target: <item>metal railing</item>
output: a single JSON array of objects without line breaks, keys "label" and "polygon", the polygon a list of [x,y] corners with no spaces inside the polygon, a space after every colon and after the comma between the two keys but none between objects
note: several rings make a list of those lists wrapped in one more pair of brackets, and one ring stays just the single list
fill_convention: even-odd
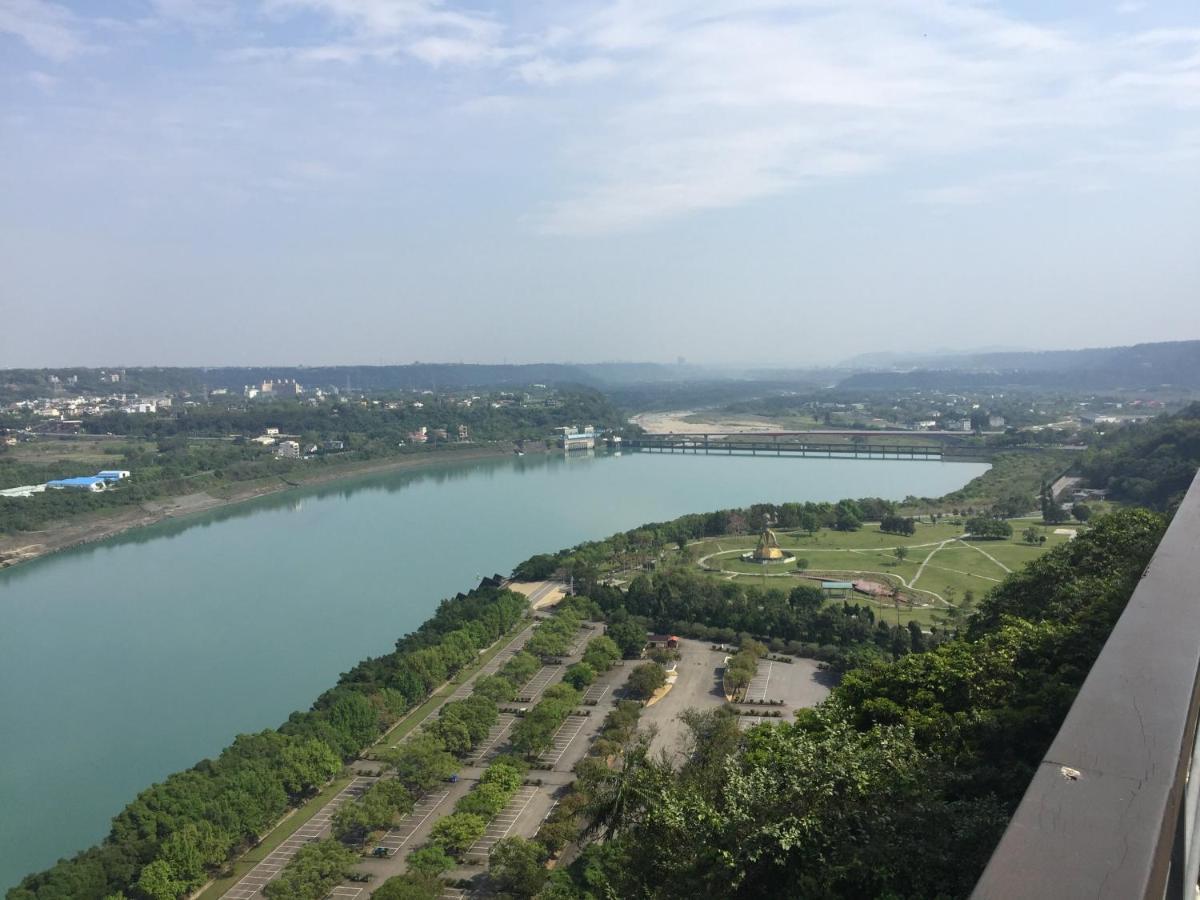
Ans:
[{"label": "metal railing", "polygon": [[972,895],[973,900],[1108,898],[1115,900],[1196,900],[1200,845],[1197,812],[1200,771],[1197,767],[1197,721],[1200,699],[1200,481],[1197,477],[1084,683]]}]

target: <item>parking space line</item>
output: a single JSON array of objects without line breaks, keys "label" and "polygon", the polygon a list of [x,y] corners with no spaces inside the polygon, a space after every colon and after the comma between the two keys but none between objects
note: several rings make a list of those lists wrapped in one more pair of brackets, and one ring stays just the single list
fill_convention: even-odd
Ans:
[{"label": "parking space line", "polygon": [[484,762],[508,732],[516,720],[515,716],[508,714],[500,714],[495,725],[491,728],[484,744],[479,748],[471,759],[472,764],[477,765]]},{"label": "parking space line", "polygon": [[582,700],[585,702],[597,703],[605,697],[611,688],[611,685],[593,685],[587,689]]},{"label": "parking space line", "polygon": [[382,846],[394,853],[401,849],[413,835],[436,810],[449,794],[449,789],[443,789],[434,793],[426,795],[414,807],[413,811],[398,825],[391,829],[377,842],[376,846]]},{"label": "parking space line", "polygon": [[557,765],[571,744],[582,730],[587,721],[587,717],[577,716],[569,716],[554,734],[551,741],[551,746],[538,757],[541,761],[553,768]]},{"label": "parking space line", "polygon": [[467,855],[486,856],[497,843],[506,837],[539,790],[536,786],[523,786],[514,795],[504,810],[492,819],[484,833],[467,852]]}]

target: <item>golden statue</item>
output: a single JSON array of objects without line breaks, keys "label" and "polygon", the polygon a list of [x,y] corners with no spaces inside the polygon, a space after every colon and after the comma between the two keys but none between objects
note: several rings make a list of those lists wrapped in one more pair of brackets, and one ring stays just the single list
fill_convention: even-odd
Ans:
[{"label": "golden statue", "polygon": [[780,548],[777,537],[771,528],[766,526],[752,555],[753,559],[761,561],[776,561],[783,560],[786,555]]}]

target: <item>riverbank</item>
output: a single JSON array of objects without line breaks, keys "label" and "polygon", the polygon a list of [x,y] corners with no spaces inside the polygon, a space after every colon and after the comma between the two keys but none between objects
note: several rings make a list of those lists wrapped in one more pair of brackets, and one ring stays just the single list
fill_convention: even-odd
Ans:
[{"label": "riverbank", "polygon": [[[468,461],[504,457],[512,454],[511,444],[504,442],[494,445],[483,445],[451,450],[438,450],[396,458],[341,464],[299,474],[289,473],[288,479],[278,476],[243,482],[231,482],[218,489],[155,499],[134,507],[100,511],[58,521],[39,531],[21,533],[0,538],[0,570],[74,547],[108,538],[170,519],[184,518],[269,495],[373,474],[423,468],[454,461]],[[547,452],[548,446],[534,442],[525,442],[525,453]]]}]

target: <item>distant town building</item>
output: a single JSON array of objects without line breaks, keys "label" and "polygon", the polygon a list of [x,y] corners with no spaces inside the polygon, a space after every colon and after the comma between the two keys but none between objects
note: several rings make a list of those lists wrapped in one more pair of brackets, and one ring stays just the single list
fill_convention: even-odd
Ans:
[{"label": "distant town building", "polygon": [[267,427],[264,431],[264,435],[270,435],[274,436],[280,434],[280,429],[277,427]]},{"label": "distant town building", "polygon": [[289,440],[285,440],[279,443],[276,454],[277,458],[300,459],[300,446],[297,441]]},{"label": "distant town building", "polygon": [[464,442],[469,440],[469,429],[467,425],[463,424],[459,424],[457,427],[457,432],[458,440]]},{"label": "distant town building", "polygon": [[274,436],[262,435],[250,439],[250,441],[265,446],[270,446],[275,444],[277,440]]},{"label": "distant town building", "polygon": [[322,445],[322,449],[326,451],[340,451],[344,450],[344,442],[340,440],[325,440]]},{"label": "distant town building", "polygon": [[131,476],[131,472],[127,470],[102,470],[98,472],[96,477],[104,479],[107,482],[114,482],[126,479]]},{"label": "distant town building", "polygon": [[988,422],[989,428],[997,429],[1001,429],[1005,427],[1006,423],[1004,416],[1000,415],[989,415]]},{"label": "distant town building", "polygon": [[427,426],[422,426],[418,429],[408,433],[408,439],[414,443],[426,443],[429,439]]},{"label": "distant town building", "polygon": [[269,394],[273,396],[297,396],[303,393],[303,387],[293,379],[284,379],[280,380],[271,380],[263,381],[259,387],[260,394]]}]

